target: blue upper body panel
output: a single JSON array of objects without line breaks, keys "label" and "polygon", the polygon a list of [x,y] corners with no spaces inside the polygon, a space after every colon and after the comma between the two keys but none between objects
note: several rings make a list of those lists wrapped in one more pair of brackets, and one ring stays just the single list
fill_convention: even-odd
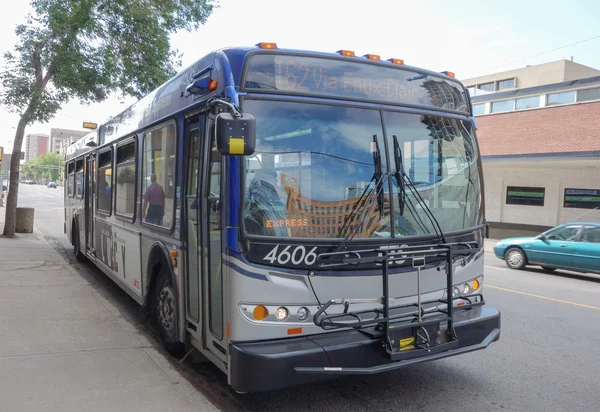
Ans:
[{"label": "blue upper body panel", "polygon": [[[264,50],[257,47],[247,47],[245,48],[230,48],[218,50],[210,53],[180,72],[174,77],[122,112],[106,123],[99,127],[96,139],[99,146],[161,121],[193,106],[213,95],[218,95],[232,98],[233,103],[237,103],[238,96],[244,63],[251,52],[301,54],[306,56],[336,58],[342,58],[338,53],[313,52],[300,50]],[[217,80],[218,88],[209,95],[199,97],[186,92],[186,87],[195,80],[195,76],[201,75],[209,72],[210,79]],[[401,68],[454,81],[455,80],[440,73],[407,66]],[[399,67],[390,62],[384,61],[370,61],[365,57],[353,57],[351,61],[368,61],[373,64],[390,67]]]}]

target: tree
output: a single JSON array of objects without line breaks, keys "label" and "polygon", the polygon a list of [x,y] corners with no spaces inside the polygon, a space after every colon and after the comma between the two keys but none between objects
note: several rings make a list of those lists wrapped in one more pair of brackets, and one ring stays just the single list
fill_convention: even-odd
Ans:
[{"label": "tree", "polygon": [[[58,181],[60,169],[62,166],[62,161],[58,153],[50,152],[37,157],[25,163],[21,169],[21,173],[25,178],[30,179],[50,181]],[[25,177],[26,175],[31,177]]]},{"label": "tree", "polygon": [[6,205],[4,236],[14,237],[18,190],[20,155],[25,127],[37,121],[47,123],[69,98],[76,98],[85,103],[103,101],[114,91],[139,98],[145,95],[175,74],[181,63],[178,51],[171,48],[169,35],[181,29],[192,30],[204,23],[216,6],[213,0],[31,0],[32,11],[25,24],[17,25],[16,32],[19,39],[13,51],[4,54],[5,65],[0,73],[0,81],[3,87],[0,93],[0,102],[8,110],[20,116],[15,135],[11,163],[9,190]]}]

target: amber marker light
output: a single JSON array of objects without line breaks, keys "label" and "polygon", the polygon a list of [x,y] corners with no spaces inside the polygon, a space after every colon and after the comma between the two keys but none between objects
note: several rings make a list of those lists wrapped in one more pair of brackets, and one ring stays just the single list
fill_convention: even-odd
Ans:
[{"label": "amber marker light", "polygon": [[391,58],[387,60],[396,65],[404,65],[404,60],[395,58]]},{"label": "amber marker light", "polygon": [[275,43],[263,42],[261,42],[257,44],[258,47],[262,49],[277,49],[277,44]]},{"label": "amber marker light", "polygon": [[259,320],[259,321],[264,319],[268,316],[268,312],[267,308],[261,305],[254,307],[253,314],[253,316],[255,320]]},{"label": "amber marker light", "polygon": [[336,52],[344,56],[349,57],[355,57],[355,55],[354,51],[346,50],[343,49]]}]

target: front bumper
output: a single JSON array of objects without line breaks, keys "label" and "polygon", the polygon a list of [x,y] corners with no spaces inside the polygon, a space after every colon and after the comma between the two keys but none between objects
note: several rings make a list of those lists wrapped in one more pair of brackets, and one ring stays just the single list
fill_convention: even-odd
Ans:
[{"label": "front bumper", "polygon": [[457,348],[434,354],[402,361],[392,362],[383,347],[381,338],[373,338],[370,334],[356,330],[348,330],[309,336],[272,341],[254,342],[234,342],[230,343],[231,367],[231,387],[239,392],[253,392],[270,390],[329,379],[339,375],[358,374],[373,374],[402,368],[411,365],[448,357],[486,348],[489,344],[498,340],[500,336],[501,315],[497,308],[484,306],[461,311],[456,311],[454,315],[454,327],[460,344]]},{"label": "front bumper", "polygon": [[504,255],[506,250],[506,246],[502,245],[503,246],[495,246],[493,249],[494,253],[496,257],[502,260],[504,260]]}]

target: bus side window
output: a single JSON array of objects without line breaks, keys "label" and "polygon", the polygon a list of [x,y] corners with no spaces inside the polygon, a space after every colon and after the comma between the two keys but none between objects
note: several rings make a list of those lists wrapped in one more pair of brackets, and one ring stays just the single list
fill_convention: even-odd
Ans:
[{"label": "bus side window", "polygon": [[136,166],[136,142],[135,141],[117,147],[116,162],[115,201],[115,213],[121,216],[128,218],[133,219],[135,208],[135,180],[137,175]]},{"label": "bus side window", "polygon": [[168,124],[144,133],[142,155],[142,222],[166,228],[171,228],[174,222],[175,200],[176,150],[176,130],[174,124]]},{"label": "bus side window", "polygon": [[102,211],[109,214],[111,213],[112,185],[112,149],[99,154],[98,169],[97,191],[98,199],[98,203],[97,208]]},{"label": "bus side window", "polygon": [[77,198],[82,198],[83,196],[83,179],[84,163],[83,159],[78,159],[75,164],[76,168],[75,173],[75,194]]},{"label": "bus side window", "polygon": [[74,177],[74,163],[72,162],[68,164],[67,169],[68,176],[67,179],[67,196],[69,197],[73,197],[74,193],[75,178]]}]

